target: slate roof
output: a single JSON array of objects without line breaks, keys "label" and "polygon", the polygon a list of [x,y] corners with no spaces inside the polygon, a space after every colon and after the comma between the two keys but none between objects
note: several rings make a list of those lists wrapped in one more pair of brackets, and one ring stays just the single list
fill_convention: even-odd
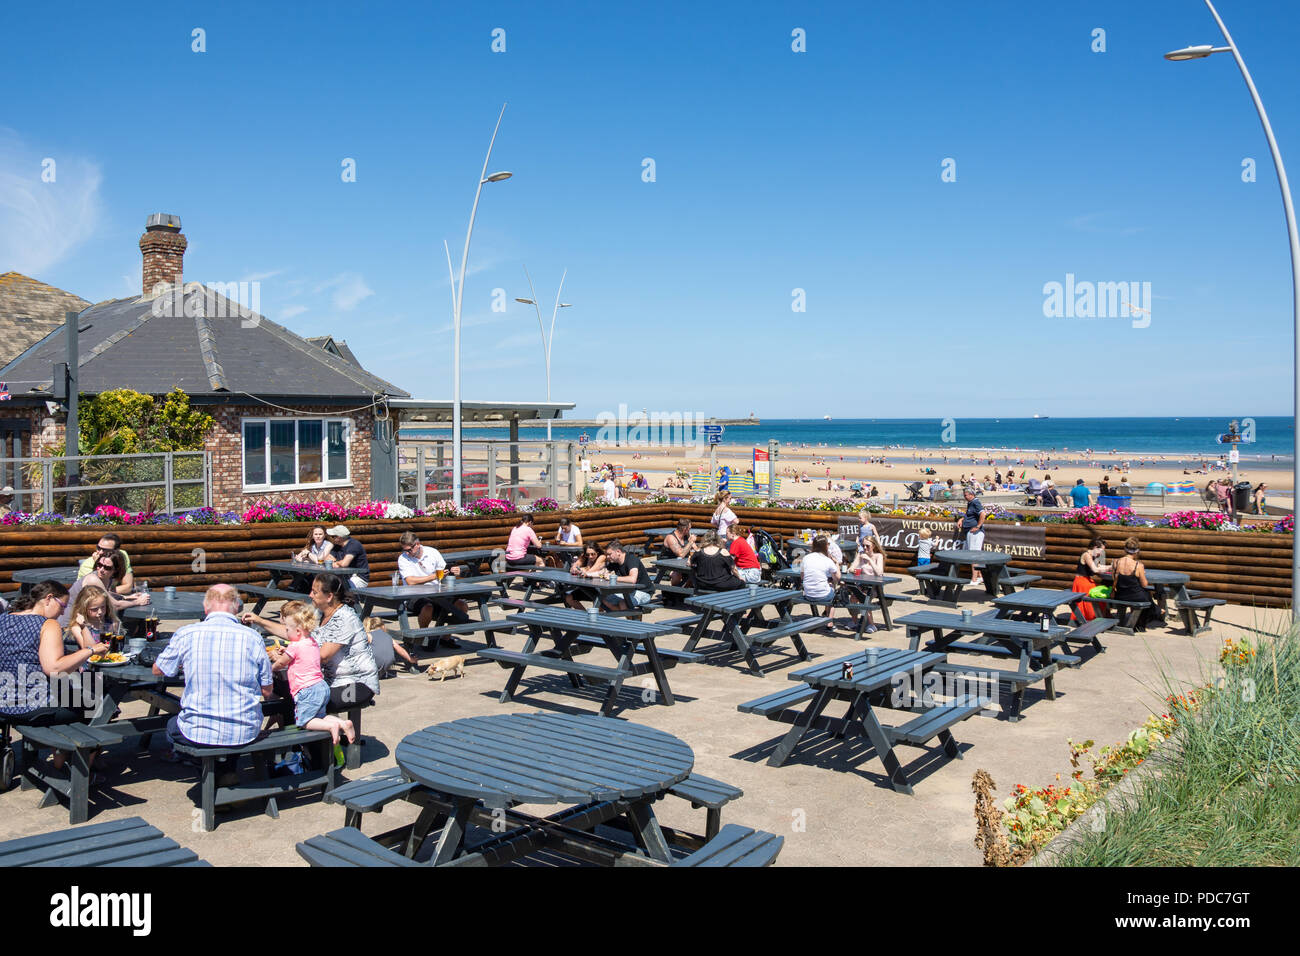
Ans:
[{"label": "slate roof", "polygon": [[78,296],[13,271],[0,274],[0,369],[55,329],[63,326],[65,311],[81,311],[91,304]]},{"label": "slate roof", "polygon": [[[409,398],[409,393],[363,369],[355,362],[335,355],[254,312],[240,316],[238,304],[195,283],[186,285],[183,305],[177,308],[176,296],[120,299],[97,304],[82,313],[79,340],[79,389],[86,394],[127,387],[146,394],[163,395],[178,386],[194,399],[244,393],[262,397],[309,399],[369,399],[376,394]],[[60,329],[36,343],[0,370],[14,397],[49,395],[53,364],[64,360],[67,349]]]},{"label": "slate roof", "polygon": [[318,346],[348,361],[361,368],[360,363],[345,341],[328,336],[307,337],[306,341]]}]

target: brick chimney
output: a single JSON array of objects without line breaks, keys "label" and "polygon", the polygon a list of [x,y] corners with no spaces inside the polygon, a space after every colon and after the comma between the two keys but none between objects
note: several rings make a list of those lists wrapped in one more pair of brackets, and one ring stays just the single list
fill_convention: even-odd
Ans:
[{"label": "brick chimney", "polygon": [[140,237],[139,246],[143,255],[143,296],[153,296],[155,287],[160,284],[181,284],[183,273],[183,257],[188,241],[180,232],[181,224],[179,217],[166,214],[153,214],[148,217],[145,233]]}]

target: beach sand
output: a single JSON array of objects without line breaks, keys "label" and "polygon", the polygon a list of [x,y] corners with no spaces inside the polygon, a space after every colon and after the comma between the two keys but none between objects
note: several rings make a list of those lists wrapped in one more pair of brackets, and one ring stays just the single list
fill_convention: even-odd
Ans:
[{"label": "beach sand", "polygon": [[[898,449],[840,448],[781,449],[775,472],[782,477],[781,497],[823,498],[845,496],[834,485],[870,481],[879,487],[881,495],[904,494],[904,486],[914,481],[960,481],[962,475],[983,480],[998,470],[1006,476],[1008,453],[997,450],[962,454],[951,448]],[[1048,468],[1038,468],[1038,460],[1024,455],[1024,464],[1014,464],[1015,474],[1042,480],[1049,474],[1058,489],[1065,491],[1081,477],[1094,493],[1103,477],[1109,476],[1115,485],[1123,474],[1137,491],[1151,483],[1193,482],[1199,494],[1167,497],[1168,505],[1198,510],[1202,505],[1199,493],[1212,478],[1231,478],[1231,472],[1211,469],[1208,474],[1190,473],[1197,469],[1151,455],[1124,455],[1134,466],[1124,471],[1108,453],[1093,463],[1065,463],[1054,457]],[[679,467],[696,474],[708,471],[709,454],[697,455],[694,449],[593,447],[592,457],[597,463],[612,462],[624,465],[625,471],[644,472],[652,488],[661,488]],[[1289,505],[1293,478],[1289,462],[1278,464],[1243,460],[1238,467],[1238,478],[1254,485],[1264,481],[1270,503]],[[744,476],[752,466],[751,446],[719,446],[717,462]],[[809,483],[791,482],[789,468],[809,477]],[[1153,464],[1136,465],[1139,457],[1156,460]],[[938,473],[928,477],[921,472],[931,466]],[[833,488],[826,491],[828,467]],[[1019,462],[1023,455],[1010,454],[1012,463]]]}]

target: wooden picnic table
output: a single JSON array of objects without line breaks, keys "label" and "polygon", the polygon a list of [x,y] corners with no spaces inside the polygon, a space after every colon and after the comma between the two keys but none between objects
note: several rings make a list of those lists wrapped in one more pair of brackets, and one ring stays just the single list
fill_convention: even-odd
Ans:
[{"label": "wooden picnic table", "polygon": [[[396,609],[399,629],[403,635],[413,630],[409,617],[410,606],[422,599],[433,599],[436,609],[434,626],[441,626],[450,612],[441,602],[450,603],[460,599],[477,602],[481,622],[492,622],[489,600],[500,595],[500,587],[494,583],[461,581],[450,587],[445,583],[456,576],[448,576],[441,584],[431,582],[423,585],[375,586],[354,589],[354,593],[361,601],[360,617],[363,621],[370,616],[376,606]],[[489,631],[486,636],[490,646],[496,646],[493,634]]]},{"label": "wooden picnic table", "polygon": [[[942,704],[926,693],[925,674],[946,662],[946,654],[887,648],[872,648],[792,672],[788,677],[805,685],[742,704],[738,710],[794,723],[767,762],[777,768],[786,762],[809,731],[815,728],[845,739],[851,731],[868,739],[885,768],[891,785],[898,793],[913,794],[911,783],[893,748],[900,742],[919,747],[937,736],[946,756],[961,759],[960,751],[948,728],[980,711],[982,705],[964,696]],[[887,727],[879,723],[877,709],[900,710],[917,715],[901,726]],[[823,711],[835,700],[850,702],[844,718],[824,718]],[[851,665],[852,677],[845,672],[845,664]],[[795,709],[805,701],[807,705],[801,712]]]},{"label": "wooden picnic table", "polygon": [[594,590],[602,598],[608,595],[623,595],[639,590],[649,592],[653,590],[650,580],[635,583],[611,582],[607,575],[595,578],[581,577],[560,569],[537,569],[520,571],[517,576],[523,578],[525,583],[524,600],[531,600],[534,592],[541,585],[549,586],[559,596],[568,595],[579,589]]},{"label": "wooden picnic table", "polygon": [[[582,688],[584,679],[608,683],[608,688],[600,713],[607,715],[613,712],[623,683],[627,678],[650,671],[654,676],[663,703],[671,707],[675,701],[664,670],[677,662],[699,660],[701,655],[658,649],[655,642],[656,637],[679,632],[679,625],[672,622],[650,622],[557,606],[552,608],[530,610],[507,618],[511,624],[527,627],[529,635],[522,652],[502,650],[484,650],[478,655],[512,670],[499,701],[505,704],[512,699],[528,666],[565,672],[573,689]],[[595,646],[607,648],[616,660],[615,667],[602,667],[574,660],[575,654]],[[549,655],[537,651],[538,644],[545,638],[552,640],[557,648]],[[645,662],[634,662],[634,655],[645,655]]]},{"label": "wooden picnic table", "polygon": [[[800,659],[809,660],[809,654],[800,637],[801,633],[825,627],[826,621],[814,618],[796,621],[791,615],[791,607],[798,594],[789,589],[749,585],[732,591],[703,593],[687,598],[686,603],[702,611],[704,615],[695,626],[683,649],[693,653],[698,643],[708,632],[709,625],[716,619],[721,619],[722,626],[716,637],[731,644],[746,659],[751,673],[761,677],[765,676],[756,657],[756,648],[769,646],[782,637],[790,637]],[[765,608],[777,608],[777,620],[770,622],[766,619]]]},{"label": "wooden picnic table", "polygon": [[[888,604],[896,599],[909,600],[906,596],[889,595],[885,590],[886,585],[899,583],[902,579],[894,576],[879,576],[862,573],[841,574],[840,594],[848,593],[855,601],[843,603],[869,603],[869,598],[873,598],[880,608],[885,630],[892,630],[893,624]],[[782,585],[794,588],[801,588],[802,572],[798,569],[791,568],[772,572],[772,579]]]},{"label": "wooden picnic table", "polygon": [[[203,620],[205,616],[204,603],[204,594],[200,592],[177,591],[169,595],[164,592],[151,592],[151,602],[147,605],[128,608],[121,612],[122,617],[129,620]],[[307,600],[307,595],[303,595],[303,599]]]},{"label": "wooden picnic table", "polygon": [[[1167,604],[1171,591],[1179,602],[1188,599],[1187,586],[1190,582],[1190,576],[1183,572],[1145,567],[1144,571],[1156,604],[1162,613],[1167,613]],[[1104,579],[1113,580],[1113,572],[1103,572],[1100,576]]]},{"label": "wooden picnic table", "polygon": [[440,552],[445,562],[449,565],[456,565],[469,568],[478,569],[483,563],[491,561],[500,554],[504,554],[504,549],[469,549],[456,551]]},{"label": "wooden picnic table", "polygon": [[[956,578],[961,576],[959,572],[962,566],[979,566],[985,569],[982,575],[984,587],[990,598],[1014,590],[1014,585],[1010,583],[1011,575],[1006,571],[1012,556],[1001,552],[955,549],[934,551],[933,561],[940,566],[935,571]],[[963,585],[959,583],[946,582],[932,590],[931,597],[955,605]]]},{"label": "wooden picnic table", "polygon": [[1007,620],[990,611],[965,620],[961,615],[924,610],[900,618],[898,622],[906,627],[911,651],[920,650],[921,635],[928,630],[934,635],[925,648],[948,654],[962,653],[1014,658],[1018,662],[1016,671],[984,669],[947,665],[942,670],[954,673],[976,673],[998,681],[999,687],[1011,690],[1011,705],[1007,712],[1008,721],[1020,720],[1024,689],[1028,684],[1042,682],[1047,700],[1055,700],[1054,675],[1061,665],[1073,666],[1080,664],[1080,657],[1064,653],[1053,654],[1053,647],[1061,643],[1071,632],[1069,628],[1051,623],[1045,632],[1038,623]]},{"label": "wooden picnic table", "polygon": [[[694,763],[694,753],[685,742],[665,732],[627,722],[586,715],[532,713],[470,717],[424,728],[404,738],[397,746],[394,758],[404,774],[440,799],[422,809],[407,846],[412,856],[430,831],[442,827],[431,863],[439,865],[484,852],[479,848],[466,855],[464,845],[468,824],[476,809],[506,810],[518,804],[594,806],[581,820],[585,830],[619,816],[627,816],[635,839],[646,856],[661,863],[671,863],[669,847],[653,811],[653,803],[689,775]],[[495,854],[494,861],[501,862],[508,854]],[[497,844],[510,843],[506,834]]]},{"label": "wooden picnic table", "polygon": [[66,587],[70,587],[77,581],[80,566],[66,567],[28,568],[16,570],[12,574],[12,580],[21,586],[20,593],[24,596],[29,593],[33,586],[41,581],[52,580],[62,584]]},{"label": "wooden picnic table", "polygon": [[0,867],[73,866],[77,867],[164,866],[209,866],[192,851],[180,846],[138,816],[57,831],[0,842]]},{"label": "wooden picnic table", "polygon": [[993,601],[998,618],[1036,622],[1044,618],[1053,621],[1056,608],[1063,605],[1067,606],[1072,619],[1083,623],[1082,615],[1077,612],[1078,604],[1087,598],[1086,592],[1078,592],[1067,589],[1029,588],[1018,592],[997,597]]}]

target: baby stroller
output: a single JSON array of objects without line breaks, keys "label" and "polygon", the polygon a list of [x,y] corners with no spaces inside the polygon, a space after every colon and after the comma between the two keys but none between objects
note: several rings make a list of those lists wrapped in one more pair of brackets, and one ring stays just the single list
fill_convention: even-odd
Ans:
[{"label": "baby stroller", "polygon": [[767,577],[771,572],[785,569],[791,566],[780,545],[779,541],[763,529],[756,528],[752,531],[761,568]]},{"label": "baby stroller", "polygon": [[911,501],[923,501],[925,500],[921,494],[924,484],[918,481],[905,486],[909,496],[906,500]]},{"label": "baby stroller", "polygon": [[11,741],[11,727],[6,718],[0,718],[0,793],[7,791],[12,785],[15,773],[16,756]]}]

